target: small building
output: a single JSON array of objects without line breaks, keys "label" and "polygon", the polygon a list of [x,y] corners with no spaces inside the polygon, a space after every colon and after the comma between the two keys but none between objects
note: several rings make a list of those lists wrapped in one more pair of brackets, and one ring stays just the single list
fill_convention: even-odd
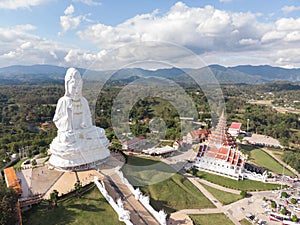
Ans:
[{"label": "small building", "polygon": [[241,130],[239,129],[241,129],[241,125],[243,124],[239,123],[232,123],[228,130],[228,132],[231,136],[236,137],[240,134]]},{"label": "small building", "polygon": [[165,147],[156,148],[152,148],[145,150],[141,151],[144,153],[152,156],[159,156],[166,157],[170,156],[176,151],[173,147],[169,146],[163,146]]},{"label": "small building", "polygon": [[184,144],[183,141],[178,139],[179,140],[174,141],[173,146],[173,147],[175,150],[179,150]]},{"label": "small building", "polygon": [[133,138],[133,139],[122,142],[122,149],[125,150],[135,150],[140,149],[146,144],[146,140],[144,136],[138,136],[140,137]]},{"label": "small building", "polygon": [[210,131],[206,129],[198,129],[200,130],[195,130],[188,133],[183,140],[185,143],[190,144],[200,143],[206,140],[210,134]]},{"label": "small building", "polygon": [[14,169],[13,167],[9,167],[5,169],[4,170],[4,175],[7,186],[13,188],[20,197],[22,195],[22,191],[21,186],[18,179]]}]

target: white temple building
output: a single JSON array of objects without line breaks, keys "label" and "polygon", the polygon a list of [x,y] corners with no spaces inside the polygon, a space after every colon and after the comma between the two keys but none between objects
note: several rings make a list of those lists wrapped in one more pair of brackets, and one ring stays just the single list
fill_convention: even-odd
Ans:
[{"label": "white temple building", "polygon": [[196,158],[196,160],[193,166],[197,169],[208,172],[227,177],[233,179],[237,180],[250,179],[262,181],[265,181],[267,177],[267,174],[260,174],[248,171],[244,168],[247,160],[247,157],[237,148],[235,140],[227,131],[227,125],[224,113],[220,118],[216,128],[211,134],[207,141],[199,146],[198,152]]}]

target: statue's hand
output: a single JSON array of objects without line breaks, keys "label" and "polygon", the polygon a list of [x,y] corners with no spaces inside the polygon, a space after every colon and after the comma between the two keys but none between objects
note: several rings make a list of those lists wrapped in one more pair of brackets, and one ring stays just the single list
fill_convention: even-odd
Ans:
[{"label": "statue's hand", "polygon": [[82,127],[80,128],[86,129],[84,128],[88,128],[88,127],[86,123],[82,123],[80,126]]},{"label": "statue's hand", "polygon": [[59,134],[59,136],[60,142],[65,143],[74,143],[76,141],[75,134],[71,131],[67,131],[69,132],[63,132]]}]

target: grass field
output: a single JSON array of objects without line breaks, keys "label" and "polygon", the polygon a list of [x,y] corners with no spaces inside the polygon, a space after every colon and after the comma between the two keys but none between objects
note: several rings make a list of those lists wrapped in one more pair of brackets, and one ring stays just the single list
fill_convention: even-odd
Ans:
[{"label": "grass field", "polygon": [[29,159],[30,158],[25,158],[23,159],[22,159],[19,161],[13,166],[15,170],[17,170],[21,169],[21,167],[22,163]]},{"label": "grass field", "polygon": [[189,217],[193,220],[194,224],[195,225],[210,225],[214,224],[219,225],[219,224],[226,225],[233,225],[234,223],[227,217],[224,214],[220,213],[218,214],[211,214],[193,215],[189,215]]},{"label": "grass field", "polygon": [[234,194],[217,189],[209,186],[202,183],[200,184],[206,189],[218,200],[224,205],[226,205],[232,203],[241,199],[242,199],[242,196],[237,194]]},{"label": "grass field", "polygon": [[[134,184],[140,181],[150,181],[149,185],[140,186],[141,190],[150,197],[150,203],[156,210],[164,209],[168,214],[181,209],[192,208],[213,208],[215,207],[193,184],[182,175],[177,173],[167,165],[164,163],[149,159],[132,156],[128,156],[127,163],[129,164],[123,168],[124,176],[128,178],[128,180]],[[157,180],[161,182],[152,182]]]},{"label": "grass field", "polygon": [[118,221],[118,217],[110,205],[109,205],[96,187],[93,187],[90,191],[86,193],[79,199],[74,197],[58,204],[58,207],[49,209],[47,203],[35,206],[30,210],[26,212],[23,216],[23,224],[26,225],[41,225],[39,224],[48,225],[118,225],[125,224]]},{"label": "grass field", "polygon": [[[256,164],[264,167],[273,172],[278,174],[282,174],[283,166],[279,163],[271,156],[262,150],[260,149],[256,149],[251,151],[251,161],[252,161]],[[294,175],[292,172],[285,168],[285,172],[284,170],[285,175],[294,176]]]},{"label": "grass field", "polygon": [[158,183],[165,180],[170,177],[177,173],[172,167],[160,161],[147,158],[143,157],[139,157],[131,155],[127,156],[127,162],[122,168],[124,175],[129,181],[132,185],[137,187],[140,186],[146,186],[152,184]]},{"label": "grass field", "polygon": [[246,180],[239,180],[239,181],[224,177],[208,173],[201,171],[197,171],[197,176],[201,178],[216,184],[233,189],[239,190],[252,191],[253,191],[276,190],[279,186],[280,189],[280,185],[268,183],[258,182],[260,181]]},{"label": "grass field", "polygon": [[241,224],[242,225],[252,225],[252,223],[250,222],[245,218],[239,221]]},{"label": "grass field", "polygon": [[150,202],[153,207],[158,210],[163,209],[168,213],[171,213],[178,210],[191,208],[215,208],[215,206],[188,180],[180,174],[175,174],[175,175],[162,182],[155,184],[147,186],[141,187],[141,190],[145,193],[151,197]]},{"label": "grass field", "polygon": [[[244,145],[243,144],[242,149],[244,149],[250,154],[247,154],[251,157],[247,160],[251,161],[259,166],[266,168],[270,171],[271,171],[278,174],[282,174],[282,170],[283,166],[279,163],[271,156],[262,150],[261,149],[250,146],[250,147]],[[285,172],[284,170],[285,175],[294,176],[295,176],[291,171],[286,168],[285,167]]]}]

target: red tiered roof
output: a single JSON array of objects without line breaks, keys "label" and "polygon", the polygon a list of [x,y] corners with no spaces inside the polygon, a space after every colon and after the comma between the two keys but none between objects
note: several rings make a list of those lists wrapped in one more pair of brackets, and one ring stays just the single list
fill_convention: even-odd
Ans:
[{"label": "red tiered roof", "polygon": [[209,136],[210,132],[209,130],[205,129],[201,129],[199,130],[195,130],[190,132],[190,134],[192,138],[192,139],[196,139],[198,138],[203,139]]},{"label": "red tiered roof", "polygon": [[[220,118],[219,122],[215,130],[213,131],[208,139],[208,145],[204,145],[203,146],[202,148],[200,145],[199,151],[197,156],[199,157],[203,156],[204,151],[205,152],[205,156],[219,159],[224,160],[229,163],[236,166],[240,166],[243,164],[244,158],[240,156],[240,151],[236,149],[236,145],[235,141],[232,136],[228,133],[226,128],[227,126],[226,120],[223,114]],[[207,151],[203,150],[204,146],[207,147]]]}]

